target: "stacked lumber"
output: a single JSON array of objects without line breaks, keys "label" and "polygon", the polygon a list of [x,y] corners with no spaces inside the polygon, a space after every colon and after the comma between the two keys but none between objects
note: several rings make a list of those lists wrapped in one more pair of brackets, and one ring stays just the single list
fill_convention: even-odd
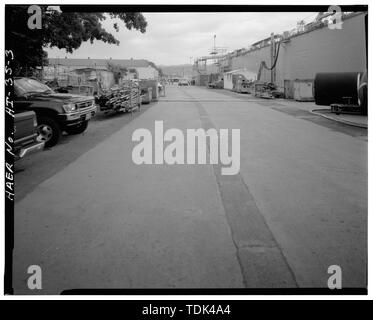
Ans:
[{"label": "stacked lumber", "polygon": [[112,112],[131,112],[135,109],[140,107],[140,90],[139,86],[135,83],[127,83],[121,86],[111,88],[103,92],[100,96],[96,97],[96,103],[100,106],[100,110],[104,111],[105,113]]}]

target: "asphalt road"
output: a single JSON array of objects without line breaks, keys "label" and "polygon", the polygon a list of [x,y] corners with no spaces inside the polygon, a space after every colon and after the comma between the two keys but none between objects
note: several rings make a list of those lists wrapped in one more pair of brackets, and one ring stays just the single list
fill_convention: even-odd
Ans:
[{"label": "asphalt road", "polygon": [[[65,138],[66,143],[24,160],[20,165],[24,170],[16,174],[14,284],[15,294],[57,294],[67,289],[88,288],[266,288],[327,287],[328,271],[330,264],[342,267],[343,287],[365,287],[367,279],[367,141],[366,130],[347,126],[311,114],[299,104],[275,100],[260,100],[229,92],[195,87],[170,87],[166,89],[167,96],[132,119],[128,115],[93,121],[85,135]],[[132,132],[141,127],[154,132],[154,120],[163,120],[165,128],[187,129],[192,128],[241,129],[240,173],[233,176],[221,176],[219,165],[135,165],[132,160]],[[27,268],[31,265],[40,265],[43,277],[43,290],[29,290],[27,286]]]},{"label": "asphalt road", "polygon": [[15,201],[17,202],[23,198],[43,181],[49,178],[64,168],[69,164],[74,161],[80,156],[100,143],[151,107],[155,102],[148,104],[143,104],[140,109],[136,110],[132,115],[129,113],[112,113],[106,114],[99,111],[91,120],[87,129],[84,133],[77,135],[70,135],[64,134],[59,144],[53,147],[24,158],[16,162],[16,194]]}]

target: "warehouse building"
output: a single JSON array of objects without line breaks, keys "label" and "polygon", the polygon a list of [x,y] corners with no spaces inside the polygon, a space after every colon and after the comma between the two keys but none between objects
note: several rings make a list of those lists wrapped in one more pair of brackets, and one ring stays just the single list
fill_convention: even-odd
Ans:
[{"label": "warehouse building", "polygon": [[[360,72],[367,69],[367,50],[366,31],[367,13],[344,14],[342,22],[342,29],[332,29],[328,27],[327,23],[315,20],[315,21],[295,31],[285,32],[280,35],[273,35],[274,47],[279,50],[277,62],[273,72],[263,69],[258,80],[269,82],[273,82],[286,93],[288,98],[292,98],[294,90],[294,81],[312,81],[317,73],[324,72]],[[258,73],[260,65],[264,60],[269,67],[274,58],[271,59],[271,38],[267,38],[256,43],[246,50],[240,50],[229,54],[221,63],[221,65],[229,66],[231,70],[246,68],[254,73]]]}]

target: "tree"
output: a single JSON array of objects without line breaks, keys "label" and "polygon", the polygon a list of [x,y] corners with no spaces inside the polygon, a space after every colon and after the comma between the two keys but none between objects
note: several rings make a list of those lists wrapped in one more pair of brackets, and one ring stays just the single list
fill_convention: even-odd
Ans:
[{"label": "tree", "polygon": [[[95,39],[101,41],[111,44],[119,45],[119,41],[114,36],[103,28],[101,22],[108,18],[121,20],[129,30],[133,29],[138,30],[142,33],[146,32],[147,23],[143,15],[137,12],[116,12],[100,13],[64,12],[60,10],[52,9],[45,5],[40,6],[42,13],[42,29],[29,29],[27,22],[30,16],[27,11],[29,6],[21,5],[6,5],[6,25],[8,38],[6,44],[6,49],[13,51],[15,58],[13,69],[15,70],[15,74],[25,74],[28,69],[46,64],[46,57],[44,49],[47,47],[56,47],[60,49],[64,49],[70,53],[81,46],[83,42],[89,41],[93,43]],[[119,25],[115,22],[112,23],[114,28],[118,33]]]},{"label": "tree", "polygon": [[159,76],[162,77],[164,76],[163,71],[162,69],[155,65],[156,64],[151,61],[148,61],[149,65],[158,71]]},{"label": "tree", "polygon": [[115,84],[118,84],[119,82],[119,80],[123,75],[127,75],[128,71],[128,69],[124,67],[122,67],[116,64],[109,62],[107,62],[107,66],[108,70],[112,72],[114,77]]}]

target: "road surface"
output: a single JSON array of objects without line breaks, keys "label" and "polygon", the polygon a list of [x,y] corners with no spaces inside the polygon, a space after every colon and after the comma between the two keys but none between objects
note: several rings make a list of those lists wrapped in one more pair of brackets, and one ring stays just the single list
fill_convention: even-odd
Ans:
[{"label": "road surface", "polygon": [[[13,261],[13,283],[15,294],[60,294],[63,290],[85,288],[291,288],[327,287],[329,265],[339,265],[342,270],[343,287],[366,287],[367,239],[367,130],[347,126],[310,114],[305,104],[276,100],[261,100],[221,90],[209,90],[205,88],[167,86],[166,97],[128,121],[129,117],[107,119],[98,125],[93,122],[85,138],[78,135],[62,146],[57,146],[62,160],[49,156],[49,162],[43,162],[43,153],[54,153],[53,149],[36,155],[39,161],[31,164],[41,169],[24,168],[17,183],[26,185],[15,203],[15,245]],[[137,144],[130,139],[137,128],[144,128],[154,132],[155,120],[163,120],[165,128],[192,129],[197,128],[240,129],[240,173],[233,176],[222,176],[218,165],[135,165],[132,160],[132,149]],[[27,284],[29,275],[26,269],[31,265],[39,265],[42,271],[42,290],[29,290]],[[79,139],[88,139],[84,148]],[[48,172],[39,178],[42,167]]]}]

